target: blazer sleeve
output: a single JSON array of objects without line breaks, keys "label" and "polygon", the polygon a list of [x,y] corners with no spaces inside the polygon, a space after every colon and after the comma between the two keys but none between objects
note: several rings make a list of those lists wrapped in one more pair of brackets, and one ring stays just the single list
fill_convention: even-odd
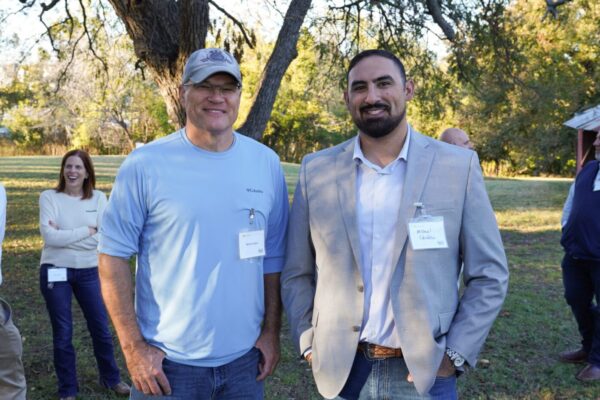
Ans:
[{"label": "blazer sleeve", "polygon": [[307,198],[306,175],[306,162],[304,160],[299,173],[299,178],[293,199],[289,223],[286,261],[281,276],[282,299],[291,328],[293,342],[299,354],[303,354],[312,345],[313,333],[312,319],[315,290],[315,254],[311,239],[309,223],[309,208]]},{"label": "blazer sleeve", "polygon": [[463,276],[465,289],[459,303],[458,309],[447,335],[447,346],[462,355],[471,366],[475,365],[479,353],[496,317],[501,309],[507,291],[509,272],[501,237],[493,210],[486,191],[478,157],[474,152],[470,163],[465,198],[460,236],[460,245],[464,263]]}]

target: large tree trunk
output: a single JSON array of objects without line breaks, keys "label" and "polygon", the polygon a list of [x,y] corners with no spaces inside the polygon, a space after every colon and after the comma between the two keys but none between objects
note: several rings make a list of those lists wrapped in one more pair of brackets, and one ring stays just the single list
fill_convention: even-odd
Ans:
[{"label": "large tree trunk", "polygon": [[290,64],[297,55],[297,44],[302,24],[311,4],[311,0],[292,0],[288,8],[273,51],[263,71],[258,90],[247,118],[239,130],[241,133],[259,140],[261,139],[271,113],[282,78]]},{"label": "large tree trunk", "polygon": [[185,124],[185,113],[179,101],[179,88],[181,81],[183,69],[186,60],[193,51],[204,47],[209,25],[209,0],[182,0],[178,1],[168,0],[108,0],[125,26],[128,34],[132,40],[136,54],[145,64],[149,69],[166,103],[169,116],[181,126]]},{"label": "large tree trunk", "polygon": [[[133,41],[136,54],[150,70],[167,105],[167,109],[171,118],[182,126],[185,124],[185,113],[180,104],[178,91],[185,62],[191,53],[197,49],[204,48],[209,25],[209,0],[108,0],[114,8],[118,16],[124,23],[128,34]],[[292,61],[297,55],[296,46],[303,21],[311,4],[311,0],[292,0],[286,14],[272,54],[264,69],[259,87],[249,114],[240,131],[256,139],[261,138],[271,114],[272,109],[283,75]]]}]

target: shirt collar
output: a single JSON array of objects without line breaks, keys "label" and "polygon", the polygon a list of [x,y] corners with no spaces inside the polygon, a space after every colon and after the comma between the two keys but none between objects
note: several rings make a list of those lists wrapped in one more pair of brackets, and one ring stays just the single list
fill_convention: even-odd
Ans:
[{"label": "shirt collar", "polygon": [[374,164],[367,159],[361,149],[359,135],[355,136],[355,143],[354,147],[353,158],[358,165],[362,163],[371,168],[377,171],[387,171],[392,172],[399,160],[407,161],[408,151],[410,142],[411,134],[412,129],[410,125],[407,125],[407,132],[405,140],[402,148],[396,159],[384,167],[383,168]]}]

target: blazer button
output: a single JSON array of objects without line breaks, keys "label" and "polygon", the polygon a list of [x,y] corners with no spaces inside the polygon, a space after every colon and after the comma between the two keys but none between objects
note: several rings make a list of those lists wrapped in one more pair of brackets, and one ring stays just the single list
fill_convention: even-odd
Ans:
[{"label": "blazer button", "polygon": [[360,326],[353,326],[352,329],[354,332],[359,332],[360,330]]},{"label": "blazer button", "polygon": [[360,293],[364,292],[364,287],[363,285],[359,285],[357,288],[359,292],[362,292]]}]

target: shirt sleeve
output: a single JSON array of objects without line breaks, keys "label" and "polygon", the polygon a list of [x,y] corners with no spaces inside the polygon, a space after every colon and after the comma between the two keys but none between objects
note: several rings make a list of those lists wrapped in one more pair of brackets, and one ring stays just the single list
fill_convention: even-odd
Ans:
[{"label": "shirt sleeve", "polygon": [[139,159],[134,159],[136,153],[132,153],[124,162],[118,171],[108,203],[103,213],[100,228],[99,252],[109,255],[128,259],[138,252],[140,238],[147,214],[145,177]]},{"label": "shirt sleeve", "polygon": [[275,189],[275,198],[273,208],[269,214],[268,221],[268,227],[266,241],[266,254],[263,265],[264,274],[275,273],[279,273],[283,268],[284,261],[289,208],[289,204],[287,188],[283,171],[279,162],[277,162],[276,170]]},{"label": "shirt sleeve", "polygon": [[561,228],[564,228],[568,221],[572,207],[572,205],[574,194],[574,189],[575,183],[573,183],[570,187],[565,203],[563,207],[563,211],[561,221]]},{"label": "shirt sleeve", "polygon": [[87,226],[83,226],[73,229],[57,229],[49,225],[49,221],[57,222],[57,207],[51,196],[50,192],[46,191],[41,194],[39,199],[40,219],[39,223],[40,227],[40,232],[46,245],[54,247],[65,247],[89,236],[90,236],[89,229]]}]

